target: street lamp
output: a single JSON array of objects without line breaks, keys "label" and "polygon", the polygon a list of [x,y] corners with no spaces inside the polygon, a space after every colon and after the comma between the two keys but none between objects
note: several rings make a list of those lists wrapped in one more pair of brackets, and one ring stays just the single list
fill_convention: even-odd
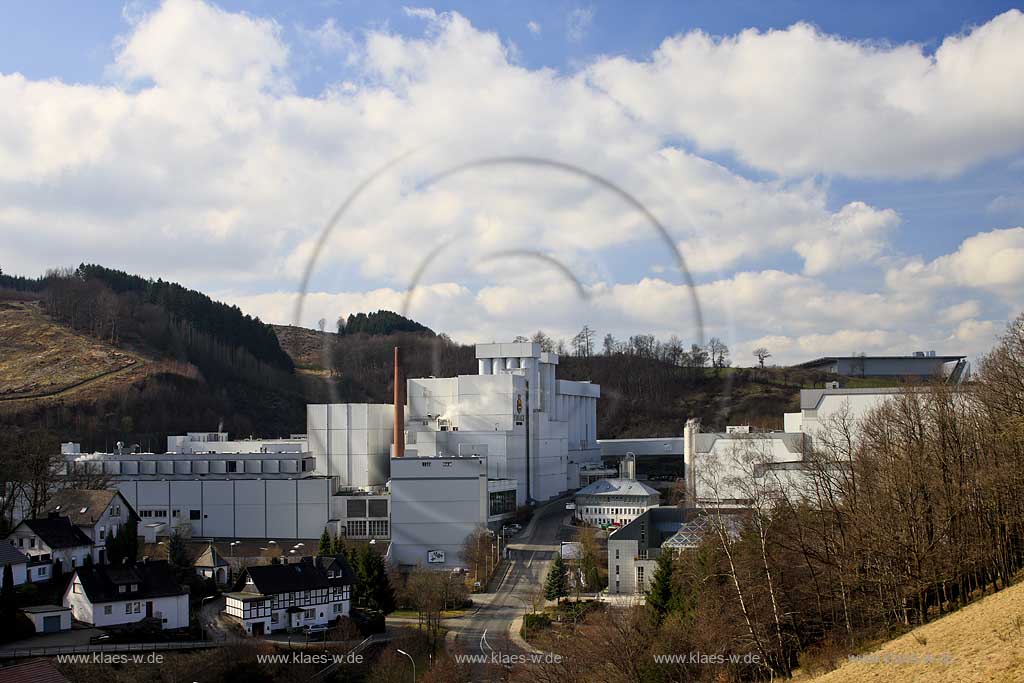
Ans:
[{"label": "street lamp", "polygon": [[413,671],[413,683],[415,683],[416,679],[416,671],[415,662],[413,658],[406,652],[400,649],[397,649],[397,652],[409,658],[410,662],[412,663]]}]

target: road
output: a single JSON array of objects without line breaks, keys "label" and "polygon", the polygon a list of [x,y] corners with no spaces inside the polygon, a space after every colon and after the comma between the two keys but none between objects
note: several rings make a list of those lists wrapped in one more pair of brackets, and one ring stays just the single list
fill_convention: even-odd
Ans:
[{"label": "road", "polygon": [[[522,652],[508,636],[510,625],[514,619],[528,611],[535,591],[542,586],[550,563],[559,546],[558,533],[566,516],[564,499],[538,509],[533,529],[524,531],[522,537],[515,537],[509,544],[510,559],[498,570],[505,575],[496,592],[475,595],[473,600],[481,607],[470,615],[445,621],[445,625],[457,633],[451,648],[452,652],[492,657],[497,654],[518,654]],[[494,672],[483,666],[474,666],[473,680],[488,680]]]}]

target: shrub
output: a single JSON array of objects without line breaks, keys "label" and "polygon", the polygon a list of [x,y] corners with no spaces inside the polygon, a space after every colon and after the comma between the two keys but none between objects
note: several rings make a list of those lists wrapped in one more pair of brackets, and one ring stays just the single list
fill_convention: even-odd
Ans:
[{"label": "shrub", "polygon": [[550,616],[544,613],[538,613],[534,614],[525,614],[520,634],[525,638],[528,632],[535,631],[547,628],[551,626],[551,620]]}]

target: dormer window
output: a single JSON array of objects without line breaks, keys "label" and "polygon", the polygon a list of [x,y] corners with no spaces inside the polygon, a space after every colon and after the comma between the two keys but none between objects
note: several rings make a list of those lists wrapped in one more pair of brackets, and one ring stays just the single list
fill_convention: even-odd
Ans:
[{"label": "dormer window", "polygon": [[79,514],[84,514],[87,512],[88,508],[89,507],[82,507],[80,510]]},{"label": "dormer window", "polygon": [[328,570],[327,574],[328,576],[328,578],[334,578],[334,574],[335,575],[333,570]]},{"label": "dormer window", "polygon": [[249,585],[253,585],[254,583],[251,577],[247,575],[246,580],[246,584]]},{"label": "dormer window", "polygon": [[138,584],[131,584],[130,589],[132,592],[136,592],[138,589]]},{"label": "dormer window", "polygon": [[122,585],[120,585],[119,588],[119,593],[125,593],[127,589],[126,586]]}]

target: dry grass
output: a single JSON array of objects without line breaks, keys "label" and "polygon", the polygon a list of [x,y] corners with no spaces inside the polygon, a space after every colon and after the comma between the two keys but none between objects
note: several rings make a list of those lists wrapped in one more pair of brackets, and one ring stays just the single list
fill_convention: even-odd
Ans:
[{"label": "dry grass", "polygon": [[0,400],[13,398],[49,395],[113,373],[135,368],[143,363],[143,359],[134,354],[117,349],[52,321],[41,311],[37,302],[19,301],[0,301]]},{"label": "dry grass", "polygon": [[899,637],[864,655],[865,661],[848,661],[835,670],[817,677],[797,679],[813,683],[882,683],[997,682],[1024,681],[1024,584],[1018,584]]}]

